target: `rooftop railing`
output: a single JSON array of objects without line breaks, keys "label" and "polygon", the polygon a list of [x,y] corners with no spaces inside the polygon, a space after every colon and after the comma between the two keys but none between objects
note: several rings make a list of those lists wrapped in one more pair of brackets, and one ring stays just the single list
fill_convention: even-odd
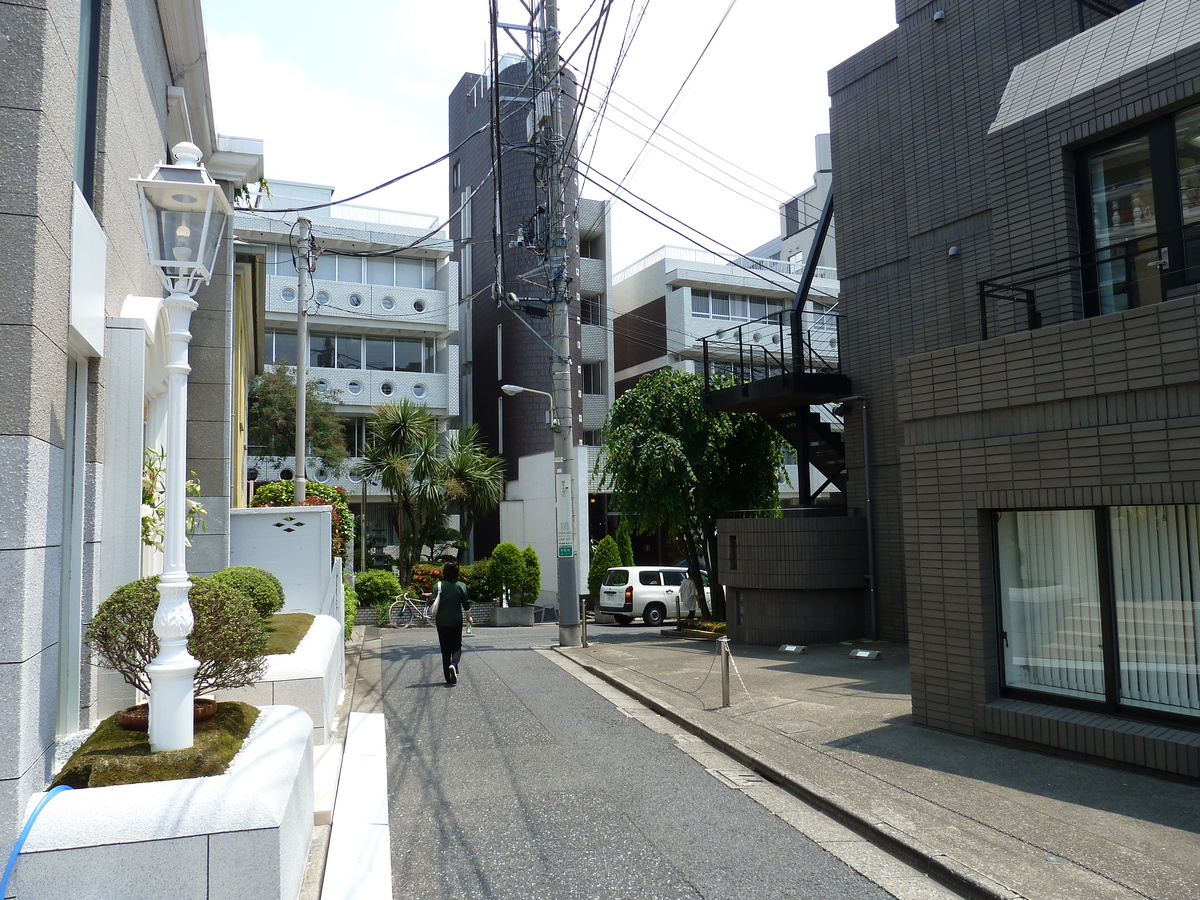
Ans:
[{"label": "rooftop railing", "polygon": [[[768,271],[791,277],[800,275],[804,264],[771,259],[737,256],[730,259],[700,249],[665,246],[621,270],[613,276],[614,285],[663,260],[677,260],[681,262],[727,267],[737,273],[747,269]],[[817,267],[817,277],[837,280],[836,269],[831,267]]]}]

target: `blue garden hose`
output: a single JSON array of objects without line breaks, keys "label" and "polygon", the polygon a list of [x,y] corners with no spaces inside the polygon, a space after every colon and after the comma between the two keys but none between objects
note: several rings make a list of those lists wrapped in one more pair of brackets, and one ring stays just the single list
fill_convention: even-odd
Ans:
[{"label": "blue garden hose", "polygon": [[18,856],[29,834],[33,824],[41,811],[53,796],[63,791],[73,789],[68,785],[60,785],[53,788],[43,796],[26,822],[13,848],[0,881],[0,899],[7,897],[8,884]]}]

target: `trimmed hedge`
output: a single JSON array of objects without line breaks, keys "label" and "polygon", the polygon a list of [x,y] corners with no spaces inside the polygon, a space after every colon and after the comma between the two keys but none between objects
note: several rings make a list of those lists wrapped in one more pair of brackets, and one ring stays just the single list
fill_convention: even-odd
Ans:
[{"label": "trimmed hedge", "polygon": [[241,591],[249,598],[256,612],[264,619],[284,608],[284,588],[278,578],[265,570],[251,566],[231,566],[217,572],[211,577],[222,583]]}]

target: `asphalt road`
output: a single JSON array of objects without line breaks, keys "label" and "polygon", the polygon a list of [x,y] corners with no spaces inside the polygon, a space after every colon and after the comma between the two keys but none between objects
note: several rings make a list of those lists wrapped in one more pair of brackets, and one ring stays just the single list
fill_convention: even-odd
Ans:
[{"label": "asphalt road", "polygon": [[623,710],[580,681],[547,648],[558,639],[555,627],[479,629],[466,642],[459,685],[443,684],[436,635],[431,628],[383,631],[383,704],[386,717],[394,898],[604,898],[608,900],[677,900],[695,898],[741,900],[871,900],[891,897],[749,796],[709,750],[685,752],[686,740]]}]

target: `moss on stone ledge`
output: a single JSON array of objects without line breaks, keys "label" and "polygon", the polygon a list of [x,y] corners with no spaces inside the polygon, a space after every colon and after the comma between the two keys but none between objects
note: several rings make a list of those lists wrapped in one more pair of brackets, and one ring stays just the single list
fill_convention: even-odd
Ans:
[{"label": "moss on stone ledge", "polygon": [[79,788],[175,780],[222,774],[241,747],[259,713],[257,708],[241,702],[223,702],[218,704],[214,720],[195,728],[193,746],[188,749],[151,753],[147,733],[124,730],[118,723],[117,713],[101,722],[91,736],[71,757],[50,786],[63,784]]}]

